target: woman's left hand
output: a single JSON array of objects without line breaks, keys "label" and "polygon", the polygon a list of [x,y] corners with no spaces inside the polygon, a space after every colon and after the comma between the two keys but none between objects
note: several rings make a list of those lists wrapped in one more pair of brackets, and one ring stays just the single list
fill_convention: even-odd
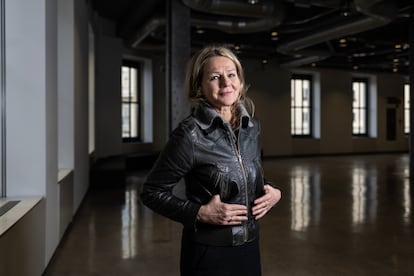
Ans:
[{"label": "woman's left hand", "polygon": [[281,197],[281,191],[267,184],[264,186],[264,190],[265,194],[254,201],[254,205],[252,209],[253,214],[257,220],[261,219],[280,199]]}]

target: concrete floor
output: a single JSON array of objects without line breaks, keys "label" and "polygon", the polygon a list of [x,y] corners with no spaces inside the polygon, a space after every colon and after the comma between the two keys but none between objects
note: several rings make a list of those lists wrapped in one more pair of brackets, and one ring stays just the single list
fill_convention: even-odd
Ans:
[{"label": "concrete floor", "polygon": [[[283,199],[261,222],[261,241],[263,276],[280,275],[353,275],[414,275],[414,241],[413,188],[408,179],[409,157],[404,154],[388,154],[384,155],[340,156],[306,158],[272,159],[264,160],[265,175],[283,188]],[[181,226],[155,214],[140,203],[138,196],[141,184],[146,172],[132,172],[116,180],[108,178],[106,185],[91,189],[46,271],[45,276],[123,275],[164,276],[179,275],[178,270]]]}]

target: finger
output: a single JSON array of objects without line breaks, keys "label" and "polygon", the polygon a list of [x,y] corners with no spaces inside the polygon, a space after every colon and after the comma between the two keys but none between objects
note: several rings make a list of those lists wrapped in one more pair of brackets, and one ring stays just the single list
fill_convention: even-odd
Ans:
[{"label": "finger", "polygon": [[231,204],[225,203],[224,206],[225,209],[229,211],[247,211],[247,207],[245,205],[237,204]]},{"label": "finger", "polygon": [[227,205],[223,206],[223,213],[227,219],[232,216],[247,216],[248,210],[246,206],[242,205],[225,204]]},{"label": "finger", "polygon": [[268,212],[263,212],[255,216],[255,219],[258,220],[264,217],[264,215]]},{"label": "finger", "polygon": [[227,220],[225,224],[230,225],[237,225],[242,223],[242,222],[247,220],[248,218],[244,216],[233,216],[231,217]]},{"label": "finger", "polygon": [[231,221],[237,224],[241,223],[241,222],[249,220],[248,219],[248,217],[246,216],[233,216],[231,219]]},{"label": "finger", "polygon": [[264,201],[256,202],[255,203],[255,204],[252,209],[255,210],[266,209],[270,207],[271,205],[270,201],[268,200],[262,200]]},{"label": "finger", "polygon": [[272,207],[272,204],[268,201],[266,201],[253,207],[252,210],[253,215],[257,215],[262,213],[266,214]]},{"label": "finger", "polygon": [[263,202],[271,200],[271,196],[270,194],[266,194],[256,199],[254,202],[256,205],[259,204],[263,203]]},{"label": "finger", "polygon": [[271,208],[269,204],[262,204],[258,206],[257,207],[257,208],[253,210],[252,211],[253,215],[259,218],[263,217]]},{"label": "finger", "polygon": [[237,210],[239,211],[234,211],[227,213],[226,218],[226,222],[229,224],[239,224],[243,221],[248,221],[247,210]]}]

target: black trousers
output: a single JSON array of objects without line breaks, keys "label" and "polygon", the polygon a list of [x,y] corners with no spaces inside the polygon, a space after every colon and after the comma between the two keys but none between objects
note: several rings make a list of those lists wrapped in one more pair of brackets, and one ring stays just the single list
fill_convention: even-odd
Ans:
[{"label": "black trousers", "polygon": [[180,268],[181,272],[181,276],[261,276],[261,271],[259,242],[258,240],[239,246],[213,246],[196,243],[187,239],[183,236],[182,242]]}]

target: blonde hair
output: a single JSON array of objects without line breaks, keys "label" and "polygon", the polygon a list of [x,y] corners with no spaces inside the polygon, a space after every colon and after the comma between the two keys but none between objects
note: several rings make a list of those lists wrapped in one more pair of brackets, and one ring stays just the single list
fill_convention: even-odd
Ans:
[{"label": "blonde hair", "polygon": [[232,108],[233,118],[237,120],[239,116],[235,116],[237,111],[237,106],[243,102],[252,117],[254,113],[254,103],[246,96],[247,88],[245,81],[244,72],[242,65],[236,55],[229,49],[223,46],[207,46],[198,51],[190,60],[187,67],[187,71],[185,83],[185,90],[189,98],[192,108],[203,103],[208,103],[201,90],[201,84],[204,71],[203,70],[209,58],[219,56],[228,58],[233,62],[236,67],[237,73],[240,80],[241,87],[238,100],[234,103]]}]

